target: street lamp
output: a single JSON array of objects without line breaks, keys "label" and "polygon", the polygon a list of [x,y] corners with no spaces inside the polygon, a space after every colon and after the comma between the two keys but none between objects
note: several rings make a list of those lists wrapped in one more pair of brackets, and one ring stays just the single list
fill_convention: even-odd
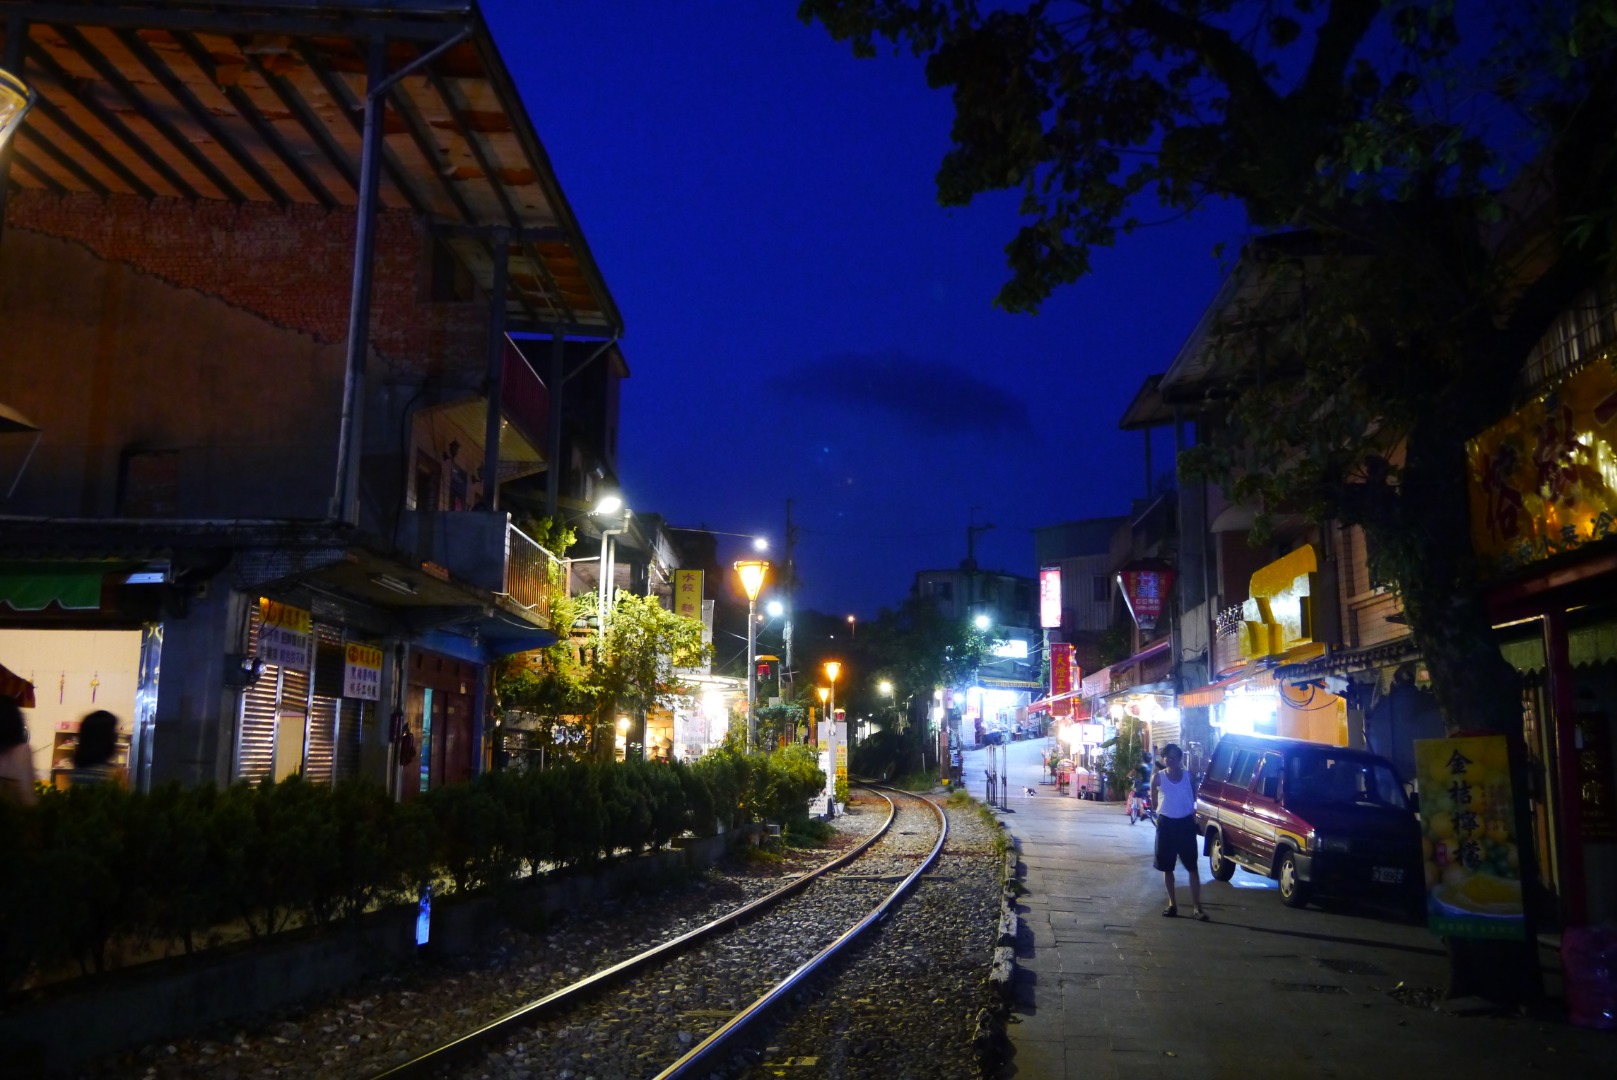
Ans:
[{"label": "street lamp", "polygon": [[847,617],[847,621],[850,627],[850,638],[855,637],[856,625],[856,616],[850,613]]},{"label": "street lamp", "polygon": [[603,518],[621,513],[622,519],[616,528],[604,526],[600,529],[601,547],[599,562],[598,608],[599,649],[601,656],[605,658],[608,616],[614,596],[615,567],[613,557],[613,537],[627,531],[632,511],[623,505],[621,497],[613,493],[606,493],[599,498],[592,514]]},{"label": "street lamp", "polygon": [[815,688],[821,704],[821,713],[823,720],[827,721],[831,720],[827,706],[827,701],[831,692],[829,688],[824,686],[820,686]]},{"label": "street lamp", "polygon": [[0,67],[0,150],[3,150],[10,137],[17,129],[36,100],[35,92],[19,77]]},{"label": "street lamp", "polygon": [[748,644],[747,667],[748,690],[747,701],[747,750],[754,750],[756,738],[756,715],[755,710],[756,688],[756,614],[755,609],[756,601],[769,567],[768,562],[760,560],[744,560],[733,563],[749,601],[748,618]]},{"label": "street lamp", "polygon": [[829,693],[831,714],[830,718],[834,723],[835,701],[835,685],[840,672],[841,664],[837,660],[824,661],[823,668],[830,685]]}]

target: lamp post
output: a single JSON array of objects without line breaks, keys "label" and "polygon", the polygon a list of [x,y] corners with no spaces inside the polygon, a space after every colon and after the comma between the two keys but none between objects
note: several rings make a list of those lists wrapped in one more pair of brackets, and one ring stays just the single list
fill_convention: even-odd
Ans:
[{"label": "lamp post", "polygon": [[831,714],[828,718],[834,722],[835,704],[835,685],[840,672],[841,664],[837,660],[824,661],[823,669],[830,684],[829,697]]},{"label": "lamp post", "polygon": [[[828,721],[831,719],[827,707],[827,701],[831,692],[829,688],[825,686],[817,686],[816,692],[821,704],[821,711],[822,721]],[[816,744],[818,743],[817,732],[816,733]]]},{"label": "lamp post", "polygon": [[747,710],[747,748],[749,752],[754,749],[756,738],[756,714],[755,710],[756,688],[756,615],[755,610],[756,600],[769,567],[768,562],[760,560],[744,560],[733,563],[748,599]]},{"label": "lamp post", "polygon": [[616,528],[603,526],[600,530],[601,538],[601,547],[599,564],[598,601],[599,652],[604,660],[605,655],[608,615],[614,596],[615,565],[613,559],[613,537],[626,532],[632,512],[624,506],[619,496],[608,493],[600,498],[591,514],[600,518],[622,513],[622,520]]},{"label": "lamp post", "polygon": [[853,614],[848,614],[847,619],[850,629],[850,639],[856,636],[856,616]]}]

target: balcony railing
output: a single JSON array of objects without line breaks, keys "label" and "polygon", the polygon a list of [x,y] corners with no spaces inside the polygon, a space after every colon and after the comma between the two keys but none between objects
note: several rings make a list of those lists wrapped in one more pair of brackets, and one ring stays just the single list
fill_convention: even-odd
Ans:
[{"label": "balcony railing", "polygon": [[548,625],[550,619],[548,586],[560,574],[561,564],[557,558],[513,525],[507,528],[507,549],[505,591],[512,600],[543,620]]},{"label": "balcony railing", "polygon": [[420,562],[429,562],[446,569],[454,580],[504,595],[527,612],[539,625],[549,626],[548,583],[560,573],[561,561],[511,523],[508,514],[473,511],[418,511],[406,513],[400,523],[399,546]]}]

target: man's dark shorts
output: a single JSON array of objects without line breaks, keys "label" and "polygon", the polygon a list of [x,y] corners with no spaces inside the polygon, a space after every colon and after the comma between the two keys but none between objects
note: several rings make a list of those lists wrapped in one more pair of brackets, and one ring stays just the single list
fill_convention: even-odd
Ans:
[{"label": "man's dark shorts", "polygon": [[1197,872],[1197,837],[1194,815],[1181,818],[1158,817],[1154,862],[1155,869],[1167,872],[1174,871],[1176,858],[1193,874]]}]

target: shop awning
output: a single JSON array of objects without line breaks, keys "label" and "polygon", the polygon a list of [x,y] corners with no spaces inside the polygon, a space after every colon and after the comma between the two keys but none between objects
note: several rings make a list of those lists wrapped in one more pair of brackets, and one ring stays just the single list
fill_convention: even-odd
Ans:
[{"label": "shop awning", "polygon": [[1255,669],[1239,671],[1207,685],[1188,691],[1180,692],[1176,703],[1181,707],[1207,706],[1220,703],[1224,700],[1227,689],[1237,686],[1255,690],[1272,688],[1277,685],[1275,669]]},{"label": "shop awning", "polygon": [[17,612],[33,612],[42,610],[54,603],[64,610],[95,610],[100,608],[103,583],[107,574],[129,569],[132,564],[125,563],[60,561],[50,562],[0,564],[0,605]]}]

